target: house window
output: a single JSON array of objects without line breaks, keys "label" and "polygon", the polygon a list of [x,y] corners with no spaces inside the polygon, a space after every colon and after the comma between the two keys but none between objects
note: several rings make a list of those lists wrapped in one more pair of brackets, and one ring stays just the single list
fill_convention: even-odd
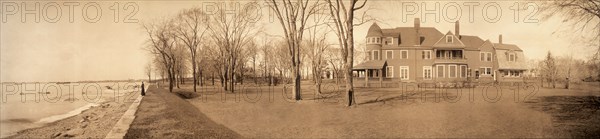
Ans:
[{"label": "house window", "polygon": [[402,50],[400,51],[401,53],[401,59],[408,59],[408,50]]},{"label": "house window", "polygon": [[481,75],[491,75],[492,73],[492,68],[490,67],[482,67],[481,66],[480,71],[482,71]]},{"label": "house window", "polygon": [[379,51],[377,50],[373,50],[373,60],[379,60]]},{"label": "house window", "polygon": [[442,78],[445,76],[444,72],[446,71],[444,70],[445,66],[443,65],[438,65],[437,64],[436,69],[437,78]]},{"label": "house window", "polygon": [[432,51],[430,50],[423,50],[422,53],[422,59],[431,59],[431,55]]},{"label": "house window", "polygon": [[447,35],[446,38],[446,42],[449,43],[453,43],[453,39],[452,35]]},{"label": "house window", "polygon": [[509,61],[513,62],[517,60],[516,59],[515,54],[511,54],[513,53],[509,54],[509,58],[508,56],[509,60]]},{"label": "house window", "polygon": [[467,74],[467,66],[465,65],[461,65],[460,68],[460,77],[462,78],[466,78]]},{"label": "house window", "polygon": [[393,51],[391,50],[386,50],[386,59],[393,59]]},{"label": "house window", "polygon": [[381,44],[381,38],[377,37],[371,37],[367,38],[367,44]]},{"label": "house window", "polygon": [[394,44],[393,41],[394,40],[393,37],[387,37],[386,41],[385,42],[386,45],[390,45]]},{"label": "house window", "polygon": [[372,58],[372,52],[371,51],[367,51],[367,59],[371,60],[375,60]]},{"label": "house window", "polygon": [[456,78],[457,72],[457,68],[456,70],[457,66],[455,65],[449,65],[448,68],[449,74],[449,78]]},{"label": "house window", "polygon": [[409,78],[409,67],[407,66],[400,66],[400,76],[401,80],[408,80]]},{"label": "house window", "polygon": [[386,77],[389,78],[393,78],[393,66],[387,66],[386,69]]},{"label": "house window", "polygon": [[423,66],[423,78],[426,79],[432,79],[432,67],[430,66]]},{"label": "house window", "polygon": [[485,61],[485,54],[486,53],[482,52],[480,54],[480,61]]},{"label": "house window", "polygon": [[491,62],[492,60],[492,53],[490,52],[481,52],[480,55],[480,61],[482,61]]}]

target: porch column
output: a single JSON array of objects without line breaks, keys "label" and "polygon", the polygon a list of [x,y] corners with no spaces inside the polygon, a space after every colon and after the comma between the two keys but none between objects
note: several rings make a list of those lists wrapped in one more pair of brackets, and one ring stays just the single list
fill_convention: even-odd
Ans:
[{"label": "porch column", "polygon": [[368,87],[368,79],[369,81],[368,77],[369,78],[368,74],[369,72],[368,71],[370,70],[366,69],[365,70],[365,87]]},{"label": "porch column", "polygon": [[377,70],[379,71],[379,75],[380,79],[379,77],[380,84],[380,88],[382,88],[382,84],[383,78],[382,73],[382,69]]}]

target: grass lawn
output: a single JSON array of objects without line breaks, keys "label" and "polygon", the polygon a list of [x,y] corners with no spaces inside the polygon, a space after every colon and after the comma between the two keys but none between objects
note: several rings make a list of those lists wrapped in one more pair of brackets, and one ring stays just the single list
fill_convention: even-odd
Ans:
[{"label": "grass lawn", "polygon": [[[395,88],[355,88],[358,106],[346,107],[344,89],[331,83],[324,85],[324,93],[318,96],[307,80],[302,85],[302,91],[303,101],[291,101],[291,87],[285,91],[282,85],[274,87],[260,86],[250,84],[238,85],[236,93],[223,92],[218,86],[204,86],[194,95],[186,100],[216,122],[222,124],[245,137],[252,138],[378,138],[404,137],[408,138],[417,137],[573,137],[591,135],[580,132],[581,129],[559,127],[561,122],[574,123],[583,122],[576,120],[563,120],[555,117],[563,111],[551,111],[543,110],[549,101],[571,102],[567,100],[546,99],[543,97],[590,96],[600,96],[600,91],[593,89],[566,90],[561,89],[520,88],[511,86],[495,87],[480,87],[469,89],[418,89],[413,86],[403,86]],[[180,89],[176,89],[175,92],[191,92],[191,85],[185,85]],[[588,111],[581,111],[578,113],[595,113],[599,108],[591,105]],[[598,122],[598,119],[591,118],[588,122]]]}]

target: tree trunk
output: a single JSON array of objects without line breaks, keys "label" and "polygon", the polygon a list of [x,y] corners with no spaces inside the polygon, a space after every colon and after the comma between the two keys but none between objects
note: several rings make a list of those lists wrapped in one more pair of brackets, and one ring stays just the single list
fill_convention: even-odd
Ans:
[{"label": "tree trunk", "polygon": [[198,81],[199,79],[198,84],[201,86],[205,85],[204,84],[203,72],[200,68],[199,70],[199,72]]},{"label": "tree trunk", "polygon": [[551,79],[553,89],[554,88],[556,88],[556,84],[554,75],[552,75]]},{"label": "tree trunk", "polygon": [[176,82],[177,88],[180,89],[180,85],[182,81],[181,78],[182,80],[181,73],[180,69],[178,69],[176,73],[177,73],[175,77],[175,79],[179,82]]},{"label": "tree trunk", "polygon": [[348,102],[347,106],[350,106],[355,104],[354,90],[353,83],[353,78],[352,71],[354,56],[354,48],[353,31],[354,23],[353,25],[354,13],[354,4],[352,4],[352,5],[348,12],[348,19],[351,19],[346,21],[346,25],[348,30],[346,33],[348,34],[347,37],[347,44],[346,44],[348,47],[347,51],[346,64],[345,71],[346,69],[346,89],[348,97]]},{"label": "tree trunk", "polygon": [[224,71],[221,77],[221,84],[224,90],[227,91],[228,91],[229,87],[228,89],[228,74],[229,70],[227,66],[225,66],[227,64],[224,64],[224,67],[223,69]]},{"label": "tree trunk", "polygon": [[255,84],[257,84],[256,75],[256,58],[257,57],[253,56],[253,79]]},{"label": "tree trunk", "polygon": [[294,87],[293,89],[294,99],[297,101],[301,100],[301,93],[300,86],[301,88],[300,84],[301,78],[300,72],[301,72],[299,67],[297,64],[294,68],[293,72],[294,80]]},{"label": "tree trunk", "polygon": [[196,73],[197,66],[195,61],[195,57],[196,56],[192,55],[192,61],[193,77],[193,88],[194,92],[197,92],[197,88],[196,90],[197,84],[197,71]]},{"label": "tree trunk", "polygon": [[168,73],[169,79],[168,78],[169,82],[169,91],[172,92],[173,92],[174,84],[175,81],[174,80],[173,70],[170,66],[169,69]]},{"label": "tree trunk", "polygon": [[235,70],[236,60],[234,57],[231,61],[232,62],[230,66],[231,67],[230,70],[231,68],[230,79],[231,77],[230,88],[231,92],[234,93],[235,91],[235,83],[237,80],[235,77],[235,72],[236,74]]}]

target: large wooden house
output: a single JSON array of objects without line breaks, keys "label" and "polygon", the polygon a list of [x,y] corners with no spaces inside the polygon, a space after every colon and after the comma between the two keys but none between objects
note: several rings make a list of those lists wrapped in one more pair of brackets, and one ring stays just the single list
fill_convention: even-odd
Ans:
[{"label": "large wooden house", "polygon": [[413,27],[402,27],[381,29],[376,23],[372,24],[366,35],[366,51],[368,60],[364,62],[354,66],[355,75],[366,80],[372,78],[379,80],[409,82],[444,82],[465,81],[469,80],[478,81],[490,81],[519,80],[526,69],[523,52],[517,45],[511,44],[506,44],[502,42],[502,35],[499,35],[499,42],[494,43],[489,40],[483,40],[477,36],[473,36],[460,34],[460,27],[459,22],[455,22],[455,31],[443,33],[433,27],[421,27],[419,18],[415,19]]}]

